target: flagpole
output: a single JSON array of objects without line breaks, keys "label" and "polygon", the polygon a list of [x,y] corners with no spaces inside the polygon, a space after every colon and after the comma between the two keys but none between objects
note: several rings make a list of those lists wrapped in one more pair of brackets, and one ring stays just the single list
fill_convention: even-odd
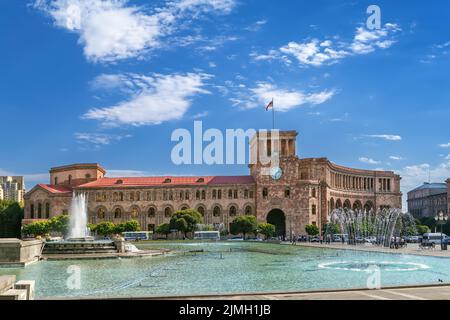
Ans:
[{"label": "flagpole", "polygon": [[273,120],[272,122],[273,126],[273,130],[275,130],[275,118],[274,103],[274,99],[272,99],[272,119],[273,117],[272,121]]}]

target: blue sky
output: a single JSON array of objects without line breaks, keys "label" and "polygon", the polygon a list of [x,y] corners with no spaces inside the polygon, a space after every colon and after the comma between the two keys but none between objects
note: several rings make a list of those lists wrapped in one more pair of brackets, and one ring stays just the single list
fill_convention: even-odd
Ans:
[{"label": "blue sky", "polygon": [[202,120],[204,128],[271,128],[271,115],[263,109],[273,96],[275,100],[277,128],[299,130],[298,151],[300,157],[327,157],[338,164],[360,168],[394,170],[403,176],[403,190],[406,191],[427,180],[442,181],[450,176],[450,136],[448,126],[450,115],[450,30],[448,23],[450,8],[448,1],[376,1],[381,10],[381,30],[369,30],[366,26],[368,1],[339,2],[332,0],[315,1],[217,0],[126,1],[122,0],[22,0],[0,2],[0,36],[3,48],[0,52],[0,102],[3,135],[0,173],[26,175],[29,187],[38,182],[46,182],[49,167],[78,162],[99,162],[115,175],[216,174],[248,174],[247,166],[174,166],[171,161],[171,133],[178,128],[192,129],[194,119]]}]

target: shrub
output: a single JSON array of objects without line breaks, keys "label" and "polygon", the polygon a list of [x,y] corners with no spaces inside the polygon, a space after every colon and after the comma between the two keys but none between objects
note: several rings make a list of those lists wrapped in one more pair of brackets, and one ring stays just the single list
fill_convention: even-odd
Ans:
[{"label": "shrub", "polygon": [[263,223],[258,225],[258,232],[263,235],[265,236],[266,240],[274,235],[276,230],[275,226],[271,224],[267,223]]},{"label": "shrub", "polygon": [[306,233],[310,236],[315,236],[319,234],[319,228],[315,225],[307,225],[305,228]]}]

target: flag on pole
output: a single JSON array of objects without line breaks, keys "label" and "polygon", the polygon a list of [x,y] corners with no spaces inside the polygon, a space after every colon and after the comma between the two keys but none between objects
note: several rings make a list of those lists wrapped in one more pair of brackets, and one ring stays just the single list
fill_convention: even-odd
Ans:
[{"label": "flag on pole", "polygon": [[266,111],[270,110],[268,109],[273,109],[274,105],[274,101],[272,98],[272,100],[266,107]]}]

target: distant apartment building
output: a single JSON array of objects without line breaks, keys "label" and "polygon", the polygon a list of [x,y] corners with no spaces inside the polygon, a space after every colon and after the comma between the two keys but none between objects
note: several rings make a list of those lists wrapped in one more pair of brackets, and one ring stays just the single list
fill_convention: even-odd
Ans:
[{"label": "distant apartment building", "polygon": [[409,192],[408,193],[408,210],[414,217],[434,217],[440,212],[449,213],[449,206],[448,193],[450,186],[450,179],[445,183],[426,183]]},{"label": "distant apartment building", "polygon": [[0,200],[9,200],[19,202],[23,202],[23,199],[25,191],[24,177],[20,176],[0,176]]}]

